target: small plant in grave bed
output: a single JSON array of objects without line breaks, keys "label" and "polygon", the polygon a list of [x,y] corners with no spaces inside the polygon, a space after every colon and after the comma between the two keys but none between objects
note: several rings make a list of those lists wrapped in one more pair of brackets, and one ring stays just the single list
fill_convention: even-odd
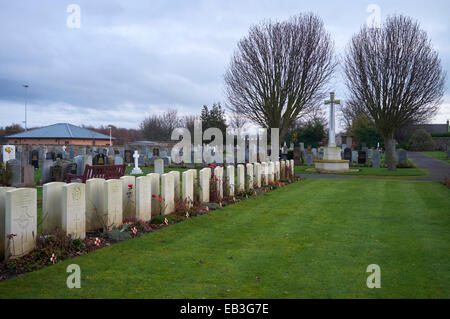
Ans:
[{"label": "small plant in grave bed", "polygon": [[132,238],[131,237],[131,235],[129,231],[126,231],[130,229],[130,224],[124,224],[118,228],[114,228],[111,230],[107,232],[107,237],[113,241],[120,241],[128,239]]},{"label": "small plant in grave bed", "polygon": [[209,208],[209,210],[215,210],[220,209],[223,207],[219,205],[220,204],[213,202],[209,202],[211,203],[203,203],[203,206],[205,206]]},{"label": "small plant in grave bed", "polygon": [[126,224],[128,228],[127,229],[131,230],[133,227],[136,228],[138,233],[146,233],[151,231],[152,229],[149,223],[141,220],[138,220],[134,217],[130,218],[125,218],[123,221],[123,225],[125,225]]},{"label": "small plant in grave bed", "polygon": [[178,223],[186,219],[185,216],[180,216],[173,214],[169,214],[171,215],[159,215],[152,218],[151,223],[154,224],[164,224],[165,219],[167,219],[169,225],[172,224]]},{"label": "small plant in grave bed", "polygon": [[84,242],[80,239],[74,239],[72,242],[72,248],[76,251],[82,251],[86,249],[86,246]]}]

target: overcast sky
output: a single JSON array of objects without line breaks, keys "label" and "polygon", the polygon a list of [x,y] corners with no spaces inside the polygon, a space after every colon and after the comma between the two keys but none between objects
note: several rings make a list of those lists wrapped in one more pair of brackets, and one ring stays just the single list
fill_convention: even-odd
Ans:
[{"label": "overcast sky", "polygon": [[[21,85],[28,84],[28,127],[47,125],[59,122],[69,122],[76,125],[87,124],[96,126],[111,124],[135,129],[146,115],[165,112],[168,108],[176,108],[180,114],[199,114],[202,105],[219,101],[224,103],[223,76],[238,40],[246,35],[250,26],[266,19],[283,20],[302,12],[313,12],[321,16],[328,31],[332,34],[338,55],[342,53],[350,38],[375,12],[367,12],[368,4],[376,4],[381,10],[381,20],[390,14],[401,13],[417,19],[428,33],[440,55],[445,71],[450,70],[449,1],[312,1],[288,0],[266,1],[261,0],[183,1],[136,1],[94,0],[84,1],[0,0],[0,126],[23,122],[24,118],[25,90]],[[438,115],[429,122],[444,123],[450,116],[450,93],[447,79],[446,95]],[[67,23],[70,14],[66,11],[71,3],[80,7],[80,28],[70,28]],[[339,99],[345,100],[346,92],[339,73],[330,85]]]}]

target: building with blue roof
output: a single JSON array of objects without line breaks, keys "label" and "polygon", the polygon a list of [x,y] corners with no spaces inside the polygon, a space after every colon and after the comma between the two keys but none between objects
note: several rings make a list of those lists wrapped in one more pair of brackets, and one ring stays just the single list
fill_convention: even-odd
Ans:
[{"label": "building with blue roof", "polygon": [[51,145],[81,145],[112,146],[115,138],[100,133],[67,123],[58,123],[55,124],[35,129],[15,134],[6,137],[9,144],[30,145],[40,144]]}]

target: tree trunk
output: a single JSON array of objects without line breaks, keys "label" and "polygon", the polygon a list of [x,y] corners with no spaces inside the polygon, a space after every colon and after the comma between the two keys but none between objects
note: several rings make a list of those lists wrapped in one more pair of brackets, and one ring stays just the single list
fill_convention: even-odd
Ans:
[{"label": "tree trunk", "polygon": [[390,136],[384,136],[385,152],[385,163],[389,171],[395,171],[396,169],[396,164],[394,154],[394,141],[393,134],[388,135]]}]

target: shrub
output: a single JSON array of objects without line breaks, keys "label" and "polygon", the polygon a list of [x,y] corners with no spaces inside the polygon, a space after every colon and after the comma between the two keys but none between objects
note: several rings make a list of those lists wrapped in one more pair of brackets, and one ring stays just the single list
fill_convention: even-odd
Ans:
[{"label": "shrub", "polygon": [[1,163],[0,164],[0,185],[4,185],[7,186],[11,185],[9,183],[12,176],[12,172],[10,166],[10,164],[6,162],[5,164]]},{"label": "shrub", "polygon": [[439,132],[434,132],[436,133],[431,133],[431,136],[434,137],[450,137],[450,132],[441,133]]},{"label": "shrub", "polygon": [[418,129],[412,136],[410,140],[410,150],[415,151],[434,151],[435,147],[435,143],[432,138],[430,134],[426,131],[422,129]]},{"label": "shrub", "polygon": [[115,228],[113,229],[107,233],[109,239],[113,241],[120,241],[128,239],[132,238],[131,237],[130,233],[126,231],[123,228],[122,230],[120,229]]}]

